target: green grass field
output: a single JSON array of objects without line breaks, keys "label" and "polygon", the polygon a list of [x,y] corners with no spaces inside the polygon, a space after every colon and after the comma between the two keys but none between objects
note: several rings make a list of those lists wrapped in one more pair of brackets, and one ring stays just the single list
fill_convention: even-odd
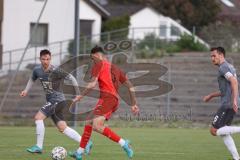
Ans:
[{"label": "green grass field", "polygon": [[[135,152],[134,160],[226,160],[231,158],[223,143],[220,138],[210,136],[207,129],[190,129],[144,128],[112,128],[119,134],[130,139],[133,144],[132,146]],[[55,146],[62,146],[69,150],[73,150],[77,148],[78,144],[60,133],[53,127],[46,128],[44,153],[40,155],[30,154],[25,151],[26,147],[32,145],[35,141],[35,132],[34,127],[1,127],[0,132],[0,160],[51,160],[50,155],[51,149]],[[93,132],[93,138],[94,146],[90,156],[84,157],[87,160],[127,160],[125,153],[122,150],[119,145],[112,142],[103,136]],[[240,146],[240,135],[236,135],[234,138],[237,145]],[[82,128],[77,130],[82,133]]]}]

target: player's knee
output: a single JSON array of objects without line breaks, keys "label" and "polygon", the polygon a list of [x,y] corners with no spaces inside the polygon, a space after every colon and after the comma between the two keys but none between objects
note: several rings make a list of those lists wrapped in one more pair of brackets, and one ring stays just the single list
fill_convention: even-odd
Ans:
[{"label": "player's knee", "polygon": [[57,124],[57,129],[58,127],[59,132],[63,133],[64,131],[67,127],[68,126],[64,123],[59,123],[61,124]]},{"label": "player's knee", "polygon": [[212,136],[216,136],[217,134],[216,135],[217,129],[213,128],[210,128],[210,132]]},{"label": "player's knee", "polygon": [[42,119],[39,115],[35,115],[34,118],[35,122],[37,120],[42,120]]},{"label": "player's knee", "polygon": [[62,126],[60,127],[58,127],[59,132],[63,133],[66,128],[67,127]]},{"label": "player's knee", "polygon": [[101,132],[102,133],[103,132],[103,128],[104,126],[100,124],[96,123],[93,123],[93,130],[97,132]]},{"label": "player's knee", "polygon": [[43,113],[39,111],[34,117],[35,122],[37,120],[44,120],[46,117]]}]

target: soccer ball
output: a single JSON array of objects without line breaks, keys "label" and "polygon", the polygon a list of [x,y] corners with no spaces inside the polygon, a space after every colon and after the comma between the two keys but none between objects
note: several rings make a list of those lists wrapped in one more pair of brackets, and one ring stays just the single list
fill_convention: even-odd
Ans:
[{"label": "soccer ball", "polygon": [[66,158],[67,154],[67,152],[65,148],[58,146],[56,148],[55,146],[52,150],[51,154],[52,160],[64,160]]}]

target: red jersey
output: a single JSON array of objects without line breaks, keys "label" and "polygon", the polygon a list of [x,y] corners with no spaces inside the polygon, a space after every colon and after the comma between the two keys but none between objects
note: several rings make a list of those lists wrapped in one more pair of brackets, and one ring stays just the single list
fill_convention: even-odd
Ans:
[{"label": "red jersey", "polygon": [[102,98],[108,96],[113,96],[118,97],[118,92],[119,86],[127,80],[127,78],[125,74],[116,66],[112,64],[108,61],[106,60],[104,60],[95,64],[94,65],[92,69],[92,77],[94,77],[98,78],[99,87],[100,91],[100,97]]}]

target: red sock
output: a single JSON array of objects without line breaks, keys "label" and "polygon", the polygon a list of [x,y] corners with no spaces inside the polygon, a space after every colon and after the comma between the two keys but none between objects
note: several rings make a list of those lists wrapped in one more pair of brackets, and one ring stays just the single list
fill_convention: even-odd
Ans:
[{"label": "red sock", "polygon": [[92,126],[90,125],[85,125],[84,131],[80,142],[80,147],[85,149],[86,146],[91,136],[92,130]]},{"label": "red sock", "polygon": [[118,143],[121,138],[109,128],[108,127],[104,127],[106,128],[104,129],[102,134],[107,137],[113,141]]}]

